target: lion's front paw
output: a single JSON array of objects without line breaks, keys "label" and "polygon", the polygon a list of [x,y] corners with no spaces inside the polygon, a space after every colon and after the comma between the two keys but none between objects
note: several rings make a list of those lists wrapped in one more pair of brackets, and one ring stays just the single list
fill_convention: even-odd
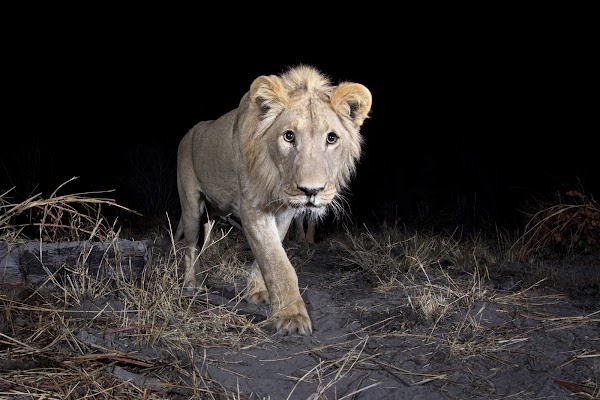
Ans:
[{"label": "lion's front paw", "polygon": [[293,334],[308,335],[312,334],[312,324],[307,312],[306,307],[302,299],[300,299],[275,312],[272,316],[272,326],[278,334],[284,335]]}]

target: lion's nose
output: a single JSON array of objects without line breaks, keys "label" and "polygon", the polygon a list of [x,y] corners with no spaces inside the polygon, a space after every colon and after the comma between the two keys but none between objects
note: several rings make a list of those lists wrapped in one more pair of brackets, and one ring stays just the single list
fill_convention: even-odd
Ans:
[{"label": "lion's nose", "polygon": [[311,197],[316,195],[325,188],[323,187],[308,187],[298,186],[298,189],[305,193],[308,197]]}]

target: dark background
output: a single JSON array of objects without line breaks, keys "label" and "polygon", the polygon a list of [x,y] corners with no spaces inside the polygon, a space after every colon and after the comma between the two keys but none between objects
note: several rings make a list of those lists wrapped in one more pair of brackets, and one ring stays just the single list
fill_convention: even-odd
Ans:
[{"label": "dark background", "polygon": [[[591,197],[599,193],[597,99],[598,91],[597,43],[583,11],[572,14],[559,10],[543,15],[538,10],[525,15],[509,12],[493,18],[486,12],[478,18],[446,19],[443,12],[434,19],[423,13],[414,22],[408,15],[386,32],[374,31],[389,22],[371,20],[367,30],[323,24],[302,30],[296,20],[282,27],[249,28],[236,33],[224,22],[201,32],[187,20],[174,29],[159,20],[117,18],[50,20],[39,14],[35,19],[23,18],[3,35],[3,124],[0,148],[0,194],[14,186],[8,198],[16,202],[38,193],[48,196],[62,183],[74,176],[80,177],[60,190],[59,194],[116,189],[108,195],[122,205],[144,213],[144,217],[120,214],[118,218],[130,225],[145,225],[178,212],[174,165],[178,141],[197,121],[216,118],[235,107],[256,76],[281,73],[289,66],[304,63],[315,65],[336,83],[345,80],[363,83],[374,95],[371,115],[362,128],[366,146],[348,197],[348,215],[355,223],[391,221],[406,223],[479,223],[511,226],[521,224],[527,208],[576,188]],[[273,35],[284,43],[268,43]]]}]

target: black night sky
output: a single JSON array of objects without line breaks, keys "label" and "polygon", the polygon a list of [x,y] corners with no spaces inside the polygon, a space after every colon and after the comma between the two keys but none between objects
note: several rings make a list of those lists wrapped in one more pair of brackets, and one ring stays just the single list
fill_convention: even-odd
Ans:
[{"label": "black night sky", "polygon": [[[518,221],[526,204],[539,197],[548,198],[573,187],[597,198],[599,185],[597,104],[598,88],[597,44],[586,23],[562,23],[500,18],[496,21],[465,21],[461,24],[428,22],[398,28],[399,32],[367,35],[362,43],[352,37],[359,32],[330,33],[324,26],[321,32],[330,42],[325,46],[302,34],[285,46],[265,43],[264,37],[275,32],[247,32],[248,39],[243,44],[207,34],[184,32],[149,23],[130,28],[126,23],[105,24],[85,22],[41,27],[29,20],[36,34],[5,36],[3,51],[3,139],[0,145],[0,194],[15,185],[14,200],[24,199],[28,194],[42,192],[46,196],[68,178],[80,177],[61,192],[116,190],[111,196],[123,205],[146,213],[161,211],[148,209],[134,183],[146,179],[155,168],[172,165],[179,140],[197,121],[216,118],[236,106],[256,76],[282,73],[289,66],[301,63],[316,65],[336,83],[345,80],[363,83],[373,94],[373,111],[361,130],[365,138],[364,153],[351,186],[348,210],[356,221],[400,220],[408,223],[424,213],[476,216],[503,224]],[[129,161],[134,155],[139,158],[137,172]]]}]

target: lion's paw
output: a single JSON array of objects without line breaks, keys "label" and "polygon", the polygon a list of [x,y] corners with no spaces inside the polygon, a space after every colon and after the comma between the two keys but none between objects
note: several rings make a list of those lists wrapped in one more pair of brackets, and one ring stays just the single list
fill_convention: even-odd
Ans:
[{"label": "lion's paw", "polygon": [[271,317],[272,321],[272,326],[278,334],[283,335],[295,334],[306,335],[312,334],[312,324],[307,312],[304,302],[300,299],[280,310]]},{"label": "lion's paw", "polygon": [[290,334],[308,335],[312,334],[312,326],[309,316],[299,315],[292,316],[283,318],[280,317],[273,320],[273,326],[277,333],[281,335],[292,335]]}]

